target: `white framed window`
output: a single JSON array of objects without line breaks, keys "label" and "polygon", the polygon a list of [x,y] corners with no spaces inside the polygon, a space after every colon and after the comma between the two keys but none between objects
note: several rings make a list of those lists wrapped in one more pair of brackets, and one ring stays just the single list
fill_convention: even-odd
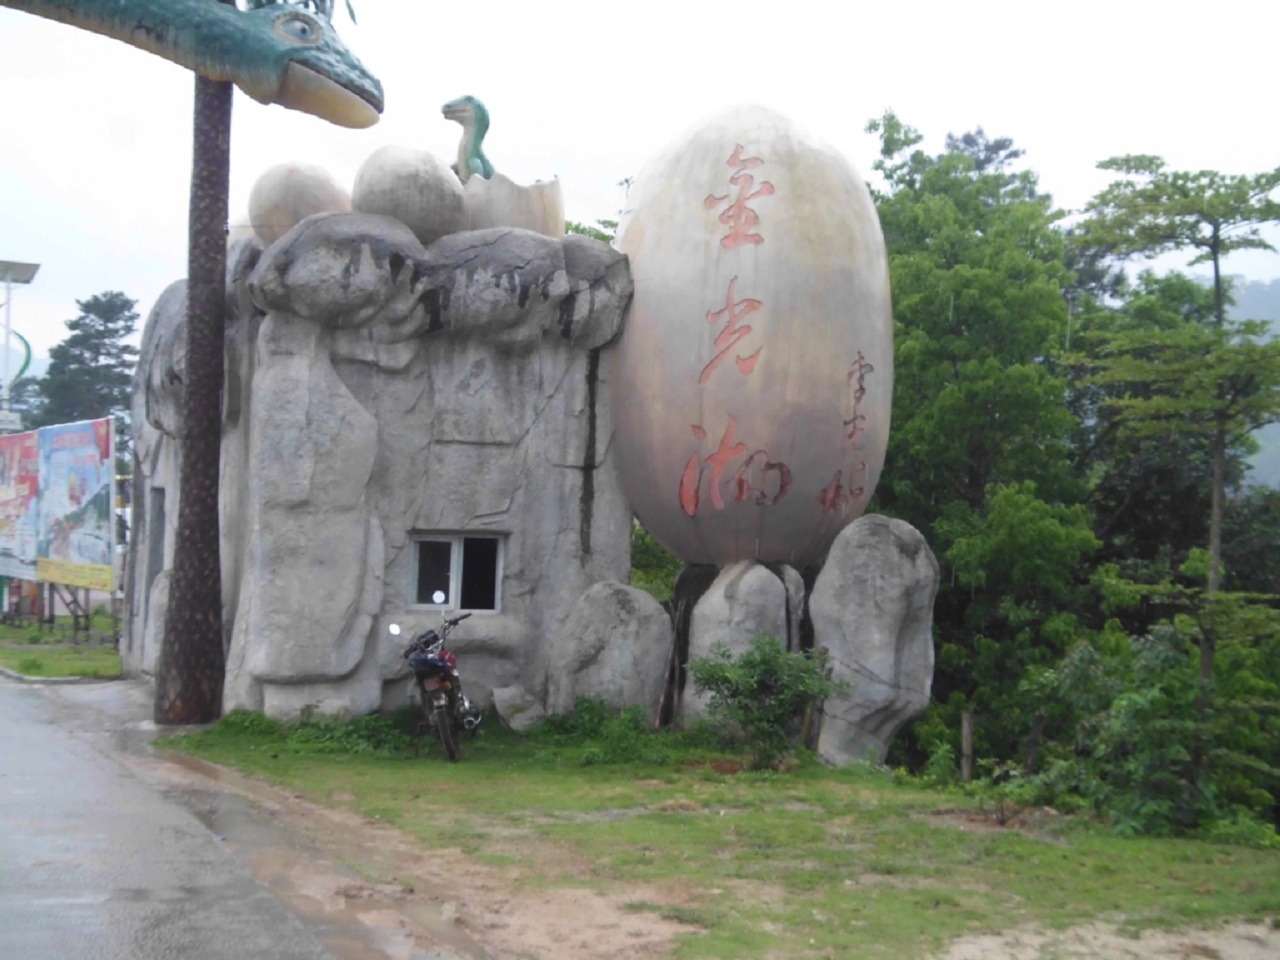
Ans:
[{"label": "white framed window", "polygon": [[[413,568],[410,586],[409,605],[420,607],[480,611],[496,611],[500,609],[503,539],[494,535],[450,534],[437,533],[414,536],[413,542]],[[444,602],[435,602],[436,594],[443,594]]]}]

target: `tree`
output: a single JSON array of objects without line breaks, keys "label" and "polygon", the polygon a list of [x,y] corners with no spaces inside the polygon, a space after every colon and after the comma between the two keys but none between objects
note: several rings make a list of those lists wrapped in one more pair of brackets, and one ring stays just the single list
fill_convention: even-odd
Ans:
[{"label": "tree", "polygon": [[126,462],[132,444],[127,414],[130,404],[132,377],[138,354],[138,348],[124,341],[135,332],[139,316],[134,309],[137,303],[120,292],[110,291],[76,302],[81,314],[66,324],[71,334],[50,351],[50,365],[43,379],[23,378],[14,388],[13,406],[23,412],[26,425],[31,428],[108,417],[116,418],[117,460]]},{"label": "tree", "polygon": [[66,423],[115,415],[129,409],[133,371],[138,357],[138,348],[123,341],[135,332],[139,315],[134,309],[136,302],[119,292],[111,291],[76,302],[81,314],[66,323],[71,335],[50,351],[50,364],[44,378],[36,382],[41,399],[38,408],[39,425]]},{"label": "tree", "polygon": [[[1048,361],[1065,337],[1067,314],[1063,295],[1063,243],[1049,197],[1039,193],[1034,173],[1010,169],[1018,154],[1008,139],[990,139],[981,131],[948,139],[948,151],[933,157],[918,149],[919,134],[889,112],[868,126],[881,135],[881,157],[875,165],[887,182],[877,205],[888,249],[895,313],[894,422],[875,507],[909,521],[924,533],[946,568],[933,613],[938,647],[934,715],[949,736],[957,731],[960,709],[979,708],[979,749],[1010,751],[1017,738],[1013,704],[1019,680],[1029,664],[1050,660],[1063,649],[1064,633],[1053,607],[1067,602],[1077,582],[1088,578],[1076,566],[1092,544],[1087,514],[1072,508],[1084,497],[1085,485],[1072,473],[1067,442],[1072,430],[1065,375]],[[1051,590],[1036,582],[1048,558],[1054,560],[1055,582]]]},{"label": "tree", "polygon": [[1224,520],[1224,584],[1229,590],[1280,595],[1280,531],[1280,490],[1261,487],[1255,487],[1236,499],[1228,506]]},{"label": "tree", "polygon": [[[1073,458],[1078,472],[1091,478],[1088,502],[1096,514],[1095,531],[1103,543],[1095,561],[1119,564],[1126,574],[1146,582],[1158,582],[1192,550],[1207,543],[1211,477],[1210,442],[1205,435],[1185,430],[1177,420],[1146,436],[1127,430],[1119,407],[1126,395],[1150,395],[1151,386],[1126,382],[1103,382],[1092,377],[1101,359],[1113,355],[1118,338],[1168,334],[1189,326],[1203,328],[1213,323],[1213,290],[1180,273],[1160,276],[1145,270],[1134,283],[1118,284],[1109,298],[1083,292],[1077,304],[1073,350],[1064,362],[1072,374],[1068,403],[1077,423],[1073,437]],[[1229,480],[1241,475],[1244,450],[1233,448],[1228,464]],[[1151,624],[1130,621],[1130,628],[1142,632]]]},{"label": "tree", "polygon": [[224,376],[224,337],[226,250],[225,234],[228,211],[232,83],[195,76],[192,171],[189,210],[187,352],[184,373],[184,412],[180,439],[180,490],[168,608],[155,676],[154,720],[163,725],[214,721],[221,713],[225,660],[222,620],[219,508],[221,401]]},{"label": "tree", "polygon": [[[1254,176],[1224,174],[1214,171],[1169,171],[1161,158],[1148,155],[1123,155],[1100,162],[1099,168],[1123,174],[1127,178],[1113,182],[1091,201],[1086,209],[1092,216],[1082,227],[1088,242],[1114,250],[1118,256],[1149,255],[1170,251],[1195,250],[1192,264],[1209,263],[1212,267],[1216,344],[1225,351],[1211,373],[1187,353],[1183,372],[1208,393],[1192,400],[1197,413],[1211,422],[1212,464],[1208,589],[1212,594],[1220,584],[1222,516],[1228,439],[1232,430],[1252,429],[1274,415],[1280,404],[1273,387],[1267,395],[1264,351],[1249,331],[1228,331],[1226,315],[1227,292],[1222,271],[1222,258],[1239,249],[1274,249],[1261,237],[1260,226],[1280,220],[1280,202],[1273,196],[1280,187],[1280,167]],[[1151,413],[1161,419],[1177,415],[1170,402],[1134,405],[1131,420]],[[1204,349],[1214,344],[1207,334],[1182,343],[1188,350]]]},{"label": "tree", "polygon": [[[1209,599],[1218,591],[1221,579],[1223,500],[1230,448],[1250,432],[1280,417],[1280,341],[1264,342],[1265,324],[1258,322],[1222,322],[1208,324],[1186,323],[1171,329],[1149,328],[1116,333],[1106,338],[1091,381],[1106,387],[1123,386],[1109,400],[1123,431],[1131,436],[1163,442],[1164,438],[1206,438],[1210,447],[1212,468],[1208,566],[1206,592]],[[1205,682],[1212,676],[1216,635],[1210,621],[1200,635],[1200,677]]]}]

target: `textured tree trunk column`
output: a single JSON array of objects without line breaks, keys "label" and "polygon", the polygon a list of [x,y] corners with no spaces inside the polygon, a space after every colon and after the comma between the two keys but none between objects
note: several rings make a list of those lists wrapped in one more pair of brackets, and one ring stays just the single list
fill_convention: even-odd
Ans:
[{"label": "textured tree trunk column", "polygon": [[228,206],[232,84],[196,77],[192,174],[190,197],[187,336],[184,415],[182,421],[179,508],[167,618],[156,670],[155,721],[160,724],[205,723],[220,717],[225,667],[221,620],[221,583],[218,504],[222,392],[224,371],[225,228]]}]

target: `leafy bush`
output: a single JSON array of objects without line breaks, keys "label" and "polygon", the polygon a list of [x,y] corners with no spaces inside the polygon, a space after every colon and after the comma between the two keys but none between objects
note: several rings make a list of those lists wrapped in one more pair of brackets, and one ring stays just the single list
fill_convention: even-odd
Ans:
[{"label": "leafy bush", "polygon": [[217,728],[220,733],[250,736],[272,736],[280,734],[282,727],[281,723],[260,713],[246,710],[233,710],[222,717],[218,723]]},{"label": "leafy bush", "polygon": [[393,719],[383,715],[373,714],[346,720],[317,715],[288,728],[287,740],[290,745],[304,747],[313,752],[367,754],[385,754],[412,749],[412,740],[406,732],[397,726]]},{"label": "leafy bush", "polygon": [[834,683],[826,676],[824,664],[813,655],[789,653],[776,638],[761,635],[753,638],[747,650],[735,658],[724,643],[715,645],[710,656],[692,661],[689,666],[696,689],[711,692],[710,713],[720,722],[739,727],[753,753],[753,766],[757,769],[776,767],[789,750],[790,740],[789,728],[805,711],[833,694],[847,692],[847,685]]},{"label": "leafy bush", "polygon": [[1280,849],[1280,837],[1274,824],[1263,821],[1250,811],[1238,808],[1230,815],[1211,822],[1198,834],[1208,842],[1257,849]]},{"label": "leafy bush", "polygon": [[[1059,720],[1053,738],[1046,743],[1047,769],[1033,778],[1041,801],[1064,809],[1089,804],[1122,834],[1155,836],[1196,835],[1219,839],[1237,835],[1251,846],[1268,838],[1252,828],[1274,818],[1280,790],[1280,614],[1239,595],[1219,594],[1199,605],[1195,615],[1176,614],[1142,636],[1111,644],[1103,638],[1077,644],[1055,668],[1037,674],[1032,692],[1040,709]],[[1212,677],[1199,677],[1204,632],[1211,629],[1216,655]]]},{"label": "leafy bush", "polygon": [[954,750],[949,742],[940,741],[932,749],[921,775],[924,782],[937,787],[944,787],[954,783],[957,777],[957,765]]},{"label": "leafy bush", "polygon": [[631,585],[649,593],[660,602],[665,602],[672,597],[675,580],[684,565],[638,523],[633,523]]}]

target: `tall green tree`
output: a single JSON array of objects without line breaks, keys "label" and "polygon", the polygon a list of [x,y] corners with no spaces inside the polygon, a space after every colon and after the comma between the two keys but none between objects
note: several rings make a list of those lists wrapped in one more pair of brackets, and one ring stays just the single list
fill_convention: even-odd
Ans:
[{"label": "tall green tree", "polygon": [[945,567],[934,614],[938,654],[934,690],[939,704],[932,718],[948,736],[959,730],[959,709],[977,710],[979,749],[1008,754],[1019,733],[1017,687],[1029,664],[1054,662],[1071,631],[1056,608],[1070,605],[1085,575],[1077,568],[1094,543],[1088,514],[1076,508],[1085,487],[1072,472],[1067,442],[1072,432],[1064,374],[1048,361],[1066,337],[1067,313],[1062,288],[1068,276],[1051,198],[1039,192],[1035,174],[1011,166],[1021,155],[1008,138],[990,138],[981,130],[948,138],[946,151],[934,156],[919,150],[920,134],[890,112],[868,125],[881,139],[881,155],[875,166],[886,182],[877,204],[887,244],[894,297],[895,335],[894,424],[875,507],[905,519],[923,531]]},{"label": "tall green tree", "polygon": [[[1193,251],[1192,263],[1212,265],[1215,332],[1183,330],[1158,362],[1171,362],[1173,352],[1184,350],[1177,381],[1151,367],[1113,367],[1113,377],[1158,375],[1169,385],[1180,385],[1187,402],[1180,411],[1177,397],[1135,399],[1128,409],[1130,421],[1160,421],[1187,415],[1197,423],[1210,423],[1212,465],[1208,589],[1212,594],[1220,585],[1222,519],[1227,451],[1232,430],[1251,430],[1274,416],[1278,401],[1270,381],[1268,353],[1257,341],[1258,331],[1247,328],[1228,329],[1226,313],[1228,294],[1221,263],[1232,252],[1247,249],[1275,249],[1261,236],[1261,225],[1280,221],[1280,168],[1255,175],[1228,175],[1215,171],[1173,171],[1158,156],[1124,155],[1100,162],[1099,168],[1123,174],[1088,203],[1083,231],[1087,242],[1113,251],[1117,256],[1150,255],[1170,251]],[[1194,351],[1214,350],[1212,363],[1198,363]],[[1155,346],[1132,342],[1133,348]]]},{"label": "tall green tree", "polygon": [[[1112,295],[1100,299],[1086,292],[1077,303],[1071,352],[1065,362],[1072,375],[1068,403],[1076,421],[1072,439],[1072,456],[1078,473],[1091,479],[1088,501],[1095,514],[1095,531],[1103,544],[1095,560],[1119,565],[1125,574],[1144,582],[1159,582],[1194,549],[1207,543],[1211,477],[1210,443],[1203,434],[1185,430],[1179,421],[1166,422],[1164,430],[1137,436],[1127,430],[1118,405],[1126,395],[1150,395],[1151,385],[1098,382],[1089,375],[1097,370],[1095,360],[1112,355],[1116,338],[1151,335],[1163,336],[1185,327],[1209,327],[1213,321],[1213,290],[1181,273],[1160,275],[1144,270],[1135,282],[1116,285]],[[1242,465],[1236,456],[1229,462],[1231,476],[1238,476]],[[1134,620],[1127,625],[1139,631],[1150,625]]]},{"label": "tall green tree", "polygon": [[138,349],[127,341],[135,332],[139,315],[135,311],[136,302],[119,292],[111,291],[77,302],[80,314],[66,323],[69,336],[50,351],[50,364],[43,378],[25,377],[14,385],[11,401],[14,409],[21,413],[27,428],[109,417],[115,418],[117,470],[128,473],[132,447],[132,437],[128,415],[132,378],[138,355]]},{"label": "tall green tree", "polygon": [[50,364],[44,377],[36,382],[38,398],[31,427],[118,415],[129,408],[132,378],[138,355],[137,347],[125,341],[136,331],[139,315],[135,310],[136,302],[119,292],[110,291],[77,302],[80,314],[66,323],[70,336],[50,350]]}]

